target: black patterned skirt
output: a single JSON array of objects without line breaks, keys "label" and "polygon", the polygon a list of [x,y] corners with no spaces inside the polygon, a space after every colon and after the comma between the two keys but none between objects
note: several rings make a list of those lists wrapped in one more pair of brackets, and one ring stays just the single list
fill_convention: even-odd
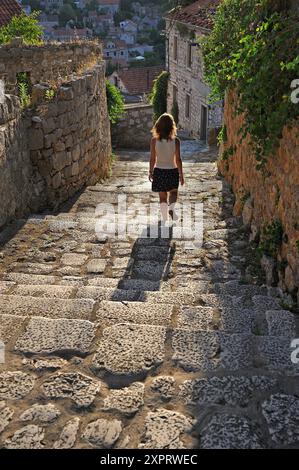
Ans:
[{"label": "black patterned skirt", "polygon": [[179,184],[179,173],[178,168],[168,169],[164,169],[155,167],[153,172],[152,191],[155,192],[167,192],[178,188]]}]

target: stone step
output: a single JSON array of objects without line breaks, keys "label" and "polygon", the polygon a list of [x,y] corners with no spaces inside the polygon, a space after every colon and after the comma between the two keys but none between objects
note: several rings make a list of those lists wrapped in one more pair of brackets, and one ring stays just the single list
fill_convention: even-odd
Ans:
[{"label": "stone step", "polygon": [[90,319],[95,303],[95,301],[91,299],[58,299],[28,296],[8,295],[0,295],[0,311],[2,314],[31,316],[35,316],[53,318],[59,318]]},{"label": "stone step", "polygon": [[15,287],[11,290],[11,295],[25,296],[38,297],[53,298],[64,299],[68,299],[74,296],[77,288],[69,286],[51,285],[27,285],[23,284]]},{"label": "stone step", "polygon": [[149,325],[153,325],[170,326],[173,312],[173,307],[174,306],[160,303],[152,304],[141,302],[126,302],[102,301],[96,315],[101,325],[103,324],[106,326],[121,323],[129,323]]},{"label": "stone step", "polygon": [[14,282],[18,284],[33,285],[56,284],[59,282],[60,278],[59,276],[47,275],[28,274],[24,273],[14,272],[12,273],[5,273],[3,278],[5,281],[9,281]]},{"label": "stone step", "polygon": [[39,354],[63,354],[67,353],[78,354],[85,354],[89,351],[91,343],[95,337],[96,327],[91,321],[65,318],[54,319],[54,318],[35,317],[30,319],[25,331],[17,340],[15,346],[15,350],[22,353]]}]

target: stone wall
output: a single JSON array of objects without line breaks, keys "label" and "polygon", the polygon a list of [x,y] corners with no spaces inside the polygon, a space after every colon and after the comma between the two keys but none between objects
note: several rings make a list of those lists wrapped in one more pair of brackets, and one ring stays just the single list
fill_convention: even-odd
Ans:
[{"label": "stone wall", "polygon": [[298,295],[299,304],[299,205],[299,126],[295,125],[291,128],[284,128],[280,145],[276,153],[268,159],[266,169],[271,176],[264,177],[261,171],[256,170],[256,161],[249,144],[249,137],[241,143],[238,131],[242,125],[243,120],[242,116],[234,116],[233,110],[235,97],[231,92],[227,97],[225,107],[225,122],[227,129],[227,142],[223,145],[226,149],[236,145],[236,152],[226,160],[219,160],[219,170],[231,184],[236,197],[235,208],[235,214],[243,214],[244,223],[251,228],[251,239],[257,239],[262,227],[271,223],[276,219],[281,221],[284,233],[282,245],[277,260],[263,258],[263,265],[267,270],[268,283],[272,283],[275,272],[271,272],[272,268],[279,268],[277,273],[279,280],[279,286],[283,289]]},{"label": "stone wall", "polygon": [[31,85],[44,82],[56,82],[66,80],[72,73],[77,74],[96,64],[102,57],[102,45],[97,42],[89,42],[49,43],[45,46],[24,45],[20,39],[17,38],[10,43],[0,47],[0,79],[5,80],[6,90],[7,93],[16,93],[16,78],[18,73],[22,72],[26,72],[30,79]]},{"label": "stone wall", "polygon": [[21,118],[20,103],[18,97],[6,95],[3,103],[0,104],[0,206],[0,227],[13,218],[18,217],[33,210],[37,207],[38,194],[43,188],[43,180],[35,172],[30,159],[30,153],[28,148],[27,131],[29,125],[29,121]]},{"label": "stone wall", "polygon": [[125,113],[120,122],[112,126],[112,142],[113,146],[121,148],[129,148],[141,150],[149,150],[151,137],[151,133],[150,132],[153,126],[153,109],[151,105],[140,103],[125,105]]},{"label": "stone wall", "polygon": [[[0,108],[0,227],[15,218],[47,208],[56,208],[83,187],[109,175],[111,148],[110,126],[107,109],[105,79],[105,63],[101,58],[97,58],[97,64],[77,75],[71,74],[71,78],[54,87],[45,83],[33,85],[31,107],[22,112],[19,97],[6,94]],[[64,57],[65,48],[69,50],[70,44],[61,44],[61,50]],[[56,57],[60,64],[59,49]],[[44,55],[48,48],[46,44],[45,48]],[[47,95],[46,90],[52,92]]]}]

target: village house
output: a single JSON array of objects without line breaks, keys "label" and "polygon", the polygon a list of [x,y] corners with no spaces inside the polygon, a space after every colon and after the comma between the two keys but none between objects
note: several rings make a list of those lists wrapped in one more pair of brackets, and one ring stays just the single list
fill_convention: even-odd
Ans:
[{"label": "village house", "polygon": [[104,42],[104,58],[112,64],[120,65],[123,66],[127,65],[128,57],[128,50],[127,45],[124,41],[117,39],[109,39]]},{"label": "village house", "polygon": [[41,0],[41,5],[42,7],[50,10],[55,8],[58,9],[62,7],[64,2],[62,1],[64,0]]},{"label": "village house", "polygon": [[126,102],[144,101],[145,97],[149,94],[153,86],[153,82],[164,69],[160,66],[153,66],[147,67],[125,68],[121,70],[113,72],[109,77],[109,81],[119,89],[122,93]]},{"label": "village house", "polygon": [[106,14],[110,14],[113,15],[119,11],[120,7],[120,0],[99,0],[98,5],[99,10],[101,10],[105,11]]},{"label": "village house", "polygon": [[21,14],[22,13],[22,9],[17,0],[0,0],[0,27],[5,26],[9,23],[13,16],[17,16]]},{"label": "village house", "polygon": [[201,51],[198,42],[198,38],[203,35],[209,34],[212,26],[211,17],[215,12],[220,0],[199,0],[193,4],[170,12],[166,16],[166,60],[167,68],[170,74],[167,105],[168,111],[172,113],[173,107],[177,102],[179,118],[179,127],[189,135],[206,141],[215,142],[217,131],[222,126],[223,102],[210,105],[209,100],[210,89],[204,81],[203,72],[203,63]]}]

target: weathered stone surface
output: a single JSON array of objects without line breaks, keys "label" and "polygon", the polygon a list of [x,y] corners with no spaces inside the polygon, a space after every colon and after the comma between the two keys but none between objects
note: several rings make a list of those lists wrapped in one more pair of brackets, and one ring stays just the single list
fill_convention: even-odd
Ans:
[{"label": "weathered stone surface", "polygon": [[88,256],[84,255],[85,254],[70,253],[66,253],[62,256],[61,260],[62,264],[70,266],[81,266],[87,262]]},{"label": "weathered stone surface", "polygon": [[146,279],[153,281],[157,281],[162,280],[164,275],[166,274],[165,271],[165,264],[157,262],[158,261],[138,261],[134,263],[133,268],[133,272],[134,276],[139,278]]},{"label": "weathered stone surface", "polygon": [[15,400],[23,398],[30,393],[34,386],[36,378],[34,375],[25,373],[20,371],[9,371],[0,373],[0,399],[11,399]]},{"label": "weathered stone surface", "polygon": [[204,370],[213,370],[217,368],[224,368],[229,370],[233,370],[244,367],[250,366],[252,361],[251,345],[250,336],[237,334],[229,335],[223,333],[211,332],[203,332],[201,331],[195,332],[183,330],[175,330],[173,334],[172,343],[174,352],[172,360],[184,369],[189,371]]},{"label": "weathered stone surface", "polygon": [[272,336],[279,336],[288,337],[292,339],[296,337],[296,324],[294,315],[290,312],[285,310],[267,310],[266,313],[266,319],[268,326],[268,334]]},{"label": "weathered stone surface", "polygon": [[54,442],[53,448],[56,449],[68,449],[74,447],[76,441],[78,430],[79,430],[80,420],[77,416],[67,422],[63,428],[57,441]]},{"label": "weathered stone surface", "polygon": [[39,449],[44,447],[43,441],[44,437],[44,429],[36,425],[28,425],[16,431],[13,436],[5,441],[4,447],[8,449]]},{"label": "weathered stone surface", "polygon": [[69,363],[65,360],[60,358],[52,358],[38,359],[33,358],[35,359],[25,359],[21,362],[30,368],[30,369],[38,371],[55,370],[62,368],[68,364]]},{"label": "weathered stone surface", "polygon": [[144,403],[144,384],[136,382],[128,387],[121,389],[110,390],[108,397],[104,399],[104,403],[103,410],[116,410],[121,413],[127,414],[128,415],[135,414]]},{"label": "weathered stone surface", "polygon": [[115,419],[115,420],[98,419],[98,420],[92,422],[87,425],[81,437],[86,440],[93,446],[97,448],[111,448],[116,442],[122,430],[122,425],[121,421]]},{"label": "weathered stone surface", "polygon": [[219,328],[220,321],[218,311],[210,307],[206,307],[196,306],[190,307],[184,306],[186,307],[181,307],[178,316],[177,324],[178,328],[186,329],[191,330],[204,330],[202,331],[211,330],[215,330]]},{"label": "weathered stone surface", "polygon": [[88,351],[95,334],[95,325],[88,321],[83,320],[61,319],[51,319],[36,317],[29,320],[25,333],[16,341],[15,349],[27,353],[61,353],[65,351],[84,354]]},{"label": "weathered stone surface", "polygon": [[92,404],[101,387],[101,383],[99,380],[93,379],[85,375],[78,372],[71,372],[69,373],[58,373],[52,376],[43,383],[42,388],[45,395],[49,398],[69,398],[79,407],[87,407]]},{"label": "weathered stone surface", "polygon": [[37,274],[33,275],[24,273],[7,273],[5,277],[6,279],[17,283],[18,284],[33,285],[54,284],[55,284],[58,279],[58,278],[59,277],[50,275],[50,276],[39,275]]},{"label": "weathered stone surface", "polygon": [[191,419],[180,413],[163,409],[159,409],[154,412],[149,412],[145,420],[143,434],[139,448],[158,449],[180,449],[185,448],[182,438],[184,434],[191,431],[193,423]]},{"label": "weathered stone surface", "polygon": [[25,296],[41,297],[50,298],[62,298],[67,299],[71,297],[74,291],[72,287],[61,286],[55,285],[18,285],[14,290],[14,295]]},{"label": "weathered stone surface", "polygon": [[53,405],[54,404],[50,404],[44,405],[34,404],[32,407],[26,410],[20,415],[19,419],[22,421],[38,421],[44,423],[50,423],[56,420],[61,414],[60,410]]},{"label": "weathered stone surface", "polygon": [[267,422],[271,438],[275,444],[284,445],[294,444],[299,442],[299,398],[296,396],[281,394],[276,394],[271,396],[268,400],[264,401],[262,405],[263,414]]},{"label": "weathered stone surface", "polygon": [[175,394],[175,379],[171,376],[159,376],[152,381],[151,388],[152,390],[160,395],[162,399],[167,400],[171,399]]},{"label": "weathered stone surface", "polygon": [[89,261],[86,268],[88,273],[95,274],[103,273],[105,271],[106,265],[107,264],[105,259],[94,259],[90,261]]},{"label": "weathered stone surface", "polygon": [[59,317],[72,318],[87,318],[91,315],[94,305],[94,301],[90,299],[47,299],[36,297],[8,296],[1,295],[0,298],[0,308],[3,313],[13,315],[36,316],[40,317],[41,316],[55,318]]},{"label": "weathered stone surface", "polygon": [[269,336],[260,336],[255,339],[259,360],[259,364],[261,367],[265,367],[271,370],[286,370],[294,372],[298,369],[298,365],[292,363],[291,359],[291,355],[293,351],[291,347],[291,343],[290,339],[285,337]]},{"label": "weathered stone surface", "polygon": [[191,404],[218,404],[222,405],[226,404],[234,406],[246,406],[253,399],[274,387],[277,381],[271,378],[263,376],[253,376],[249,377],[243,376],[226,376],[222,377],[215,377],[189,380],[184,381],[180,388],[179,396],[183,398],[186,403]]},{"label": "weathered stone surface", "polygon": [[22,328],[27,319],[26,317],[10,315],[0,315],[0,340],[6,343],[11,339],[17,336]]},{"label": "weathered stone surface", "polygon": [[76,296],[78,298],[88,298],[96,300],[110,300],[122,302],[123,301],[136,301],[140,299],[140,292],[136,291],[130,290],[117,289],[101,287],[91,286],[85,286],[78,289]]},{"label": "weathered stone surface", "polygon": [[103,333],[103,337],[100,342],[99,347],[93,359],[92,367],[96,370],[103,370],[115,374],[120,374],[131,375],[145,373],[156,367],[163,361],[164,355],[164,345],[166,333],[166,329],[162,327],[147,325],[118,324],[114,326],[106,328]]},{"label": "weathered stone surface", "polygon": [[161,286],[161,282],[159,281],[155,281],[140,279],[124,279],[122,280],[121,281],[121,288],[129,290],[132,289],[138,291],[156,291],[160,290]]},{"label": "weathered stone surface", "polygon": [[14,414],[14,410],[10,408],[5,406],[5,402],[0,402],[0,434],[4,431],[11,421]]},{"label": "weathered stone surface", "polygon": [[141,302],[127,302],[105,301],[101,301],[100,308],[97,312],[97,318],[107,324],[115,324],[125,322],[130,323],[128,322],[154,325],[168,325],[170,324],[173,307],[170,305],[157,304],[151,305]]},{"label": "weathered stone surface", "polygon": [[240,416],[225,414],[216,414],[201,431],[200,436],[200,448],[205,449],[260,449],[264,447],[261,439],[259,430],[256,424],[252,423],[248,418]]}]

